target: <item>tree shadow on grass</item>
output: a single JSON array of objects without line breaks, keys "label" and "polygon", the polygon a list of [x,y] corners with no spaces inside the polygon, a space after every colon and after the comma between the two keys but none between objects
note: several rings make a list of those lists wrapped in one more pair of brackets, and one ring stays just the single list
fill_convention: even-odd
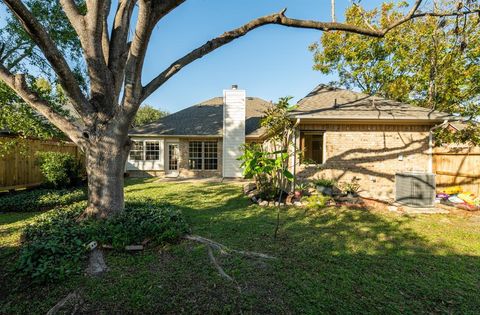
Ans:
[{"label": "tree shadow on grass", "polygon": [[[255,262],[241,263],[236,259],[227,260],[226,269],[236,271],[236,278],[243,287],[246,300],[269,300],[283,307],[274,312],[287,310],[296,313],[456,313],[475,313],[480,307],[480,259],[477,252],[464,254],[440,241],[431,241],[411,227],[412,217],[393,217],[365,210],[341,209],[332,209],[306,214],[303,210],[293,209],[284,212],[280,239],[273,241],[272,236],[275,220],[275,209],[263,209],[253,206],[241,213],[232,211],[238,202],[234,197],[225,201],[225,213],[222,206],[206,209],[205,213],[218,214],[203,227],[194,227],[198,232],[234,248],[264,252],[279,257],[266,268],[259,268]],[[261,307],[253,311],[264,312],[269,310]],[[193,210],[183,209],[187,214]]]}]

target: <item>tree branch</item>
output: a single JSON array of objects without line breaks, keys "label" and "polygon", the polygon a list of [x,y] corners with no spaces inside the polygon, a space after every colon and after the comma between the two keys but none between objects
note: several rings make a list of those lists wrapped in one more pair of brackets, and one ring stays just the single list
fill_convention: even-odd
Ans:
[{"label": "tree branch", "polygon": [[[158,21],[174,9],[186,1],[184,0],[171,0],[158,2],[147,0],[140,0],[139,5],[137,23],[134,37],[132,41],[126,63],[125,72],[125,95],[124,102],[127,112],[134,114],[138,108],[140,102],[138,102],[142,94],[141,77],[144,60],[151,34]],[[130,100],[136,100],[134,103]]]},{"label": "tree branch", "polygon": [[353,33],[362,34],[377,37],[381,36],[380,31],[372,30],[367,28],[335,22],[321,22],[309,20],[304,20],[292,19],[285,16],[286,9],[281,10],[283,11],[255,19],[240,27],[225,33],[218,37],[213,39],[179,59],[172,64],[143,88],[141,100],[142,101],[150,95],[159,87],[179,71],[185,66],[218,48],[236,39],[245,35],[249,32],[259,27],[270,24],[277,24],[292,27],[314,29],[325,31],[341,30]]},{"label": "tree branch", "polygon": [[67,119],[67,118],[56,112],[51,108],[47,101],[43,100],[40,96],[28,87],[25,80],[25,76],[21,74],[14,75],[7,70],[3,65],[0,65],[0,79],[3,81],[12,89],[30,106],[36,110],[50,121],[68,136],[73,142],[82,147],[85,142],[83,137],[81,128],[77,126]]},{"label": "tree branch", "polygon": [[[128,43],[127,43],[132,13],[136,0],[120,0],[117,7],[116,13],[114,18],[110,41],[109,48],[108,66],[112,74],[114,85],[114,90],[115,96],[119,94],[123,82],[125,65],[126,60],[130,47]],[[118,99],[114,101],[118,103]]]},{"label": "tree branch", "polygon": [[236,29],[227,32],[211,40],[177,60],[173,63],[145,86],[142,91],[141,102],[149,96],[164,83],[184,67],[194,61],[204,56],[218,48],[236,39],[261,26],[269,24],[276,24],[290,27],[312,29],[323,31],[341,31],[380,38],[384,36],[394,28],[399,26],[412,19],[425,16],[435,16],[439,17],[467,15],[480,12],[480,9],[464,11],[437,13],[416,13],[423,0],[416,0],[413,6],[405,16],[383,29],[375,29],[372,27],[365,27],[336,22],[324,22],[308,20],[302,20],[289,18],[285,16],[286,8],[280,12],[255,19],[244,25]]},{"label": "tree branch", "polygon": [[14,14],[35,43],[39,46],[48,61],[57,75],[62,86],[67,96],[71,101],[76,111],[81,114],[84,119],[88,120],[93,111],[89,103],[83,94],[77,81],[66,61],[44,28],[20,0],[4,0],[5,3]]}]

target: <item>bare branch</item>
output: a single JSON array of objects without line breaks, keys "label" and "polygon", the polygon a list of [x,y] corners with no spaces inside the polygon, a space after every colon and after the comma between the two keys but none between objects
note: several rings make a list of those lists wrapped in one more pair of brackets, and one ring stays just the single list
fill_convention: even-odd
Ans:
[{"label": "bare branch", "polygon": [[83,94],[77,81],[66,61],[44,28],[33,15],[24,5],[21,1],[17,0],[3,0],[9,8],[15,15],[26,31],[31,37],[34,42],[38,45],[53,68],[57,75],[61,84],[64,89],[67,96],[71,101],[76,111],[82,115],[86,120],[93,113],[92,109],[86,98]]},{"label": "bare branch", "polygon": [[308,20],[302,20],[289,18],[285,16],[286,8],[280,12],[255,19],[244,25],[236,29],[227,32],[211,40],[177,60],[173,63],[145,86],[142,91],[141,102],[149,96],[159,87],[184,67],[194,61],[204,56],[218,48],[236,39],[261,26],[269,24],[276,24],[291,27],[313,29],[324,31],[340,31],[380,38],[384,36],[394,28],[399,26],[412,19],[425,16],[435,16],[439,17],[454,16],[461,16],[480,12],[480,9],[457,12],[431,13],[416,13],[423,0],[416,0],[415,4],[405,16],[383,29],[376,29],[370,26],[365,27],[335,22],[324,22]]},{"label": "bare branch", "polygon": [[139,0],[139,5],[137,23],[134,37],[132,41],[126,63],[125,72],[125,103],[128,112],[136,112],[140,103],[138,102],[130,102],[128,97],[132,97],[136,100],[140,99],[142,93],[141,78],[141,74],[146,53],[151,34],[158,21],[186,0],[171,0],[159,2],[155,2],[147,0]]},{"label": "bare branch", "polygon": [[[113,102],[105,101],[105,98],[114,98],[112,85],[110,83],[112,79],[109,70],[107,66],[108,54],[107,16],[110,8],[111,1],[104,1],[90,0],[86,1],[87,9],[86,15],[82,15],[79,11],[77,6],[73,0],[59,0],[66,15],[79,37],[82,48],[83,48],[90,80],[91,102],[98,113],[101,120],[105,120],[109,118],[114,110]],[[105,107],[107,103],[111,105]]]},{"label": "bare branch", "polygon": [[277,24],[292,27],[314,29],[325,31],[340,30],[377,37],[381,37],[381,32],[376,30],[335,22],[321,22],[317,21],[292,19],[285,16],[285,8],[281,12],[265,16],[255,19],[244,25],[236,29],[227,32],[216,38],[209,41],[176,61],[144,87],[141,100],[143,100],[153,93],[156,89],[184,67],[195,60],[200,58],[220,47],[236,39],[245,35],[249,32],[259,27],[269,24]]},{"label": "bare branch", "polygon": [[83,138],[81,129],[67,119],[67,118],[56,112],[51,108],[47,101],[43,100],[38,94],[34,92],[27,86],[24,75],[20,74],[14,75],[7,70],[3,65],[0,65],[0,79],[3,81],[12,89],[30,106],[36,110],[49,120],[62,131],[69,136],[70,139],[80,146],[83,146],[85,139]]},{"label": "bare branch", "polygon": [[[132,12],[136,1],[134,0],[120,0],[116,11],[111,34],[109,51],[108,66],[112,74],[114,85],[114,91],[115,95],[119,94],[123,82],[124,74],[124,68],[130,47],[127,42],[131,19]],[[118,103],[118,100],[114,101]]]},{"label": "bare branch", "polygon": [[84,17],[80,12],[74,0],[60,0],[60,3],[62,7],[65,14],[78,35],[84,34],[85,30],[85,21]]}]

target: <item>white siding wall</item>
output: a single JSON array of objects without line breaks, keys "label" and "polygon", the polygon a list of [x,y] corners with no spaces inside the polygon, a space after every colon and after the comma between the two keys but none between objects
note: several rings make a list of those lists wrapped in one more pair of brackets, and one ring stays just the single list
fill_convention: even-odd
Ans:
[{"label": "white siding wall", "polygon": [[237,160],[241,155],[241,145],[245,143],[245,110],[246,94],[245,90],[224,90],[224,107],[223,140],[223,177],[242,177],[242,170],[240,167],[241,162]]},{"label": "white siding wall", "polygon": [[159,160],[130,160],[130,153],[127,160],[126,165],[126,171],[142,170],[143,171],[155,171],[164,170],[165,153],[164,146],[165,141],[164,138],[153,138],[147,137],[149,138],[132,137],[132,141],[159,141]]}]

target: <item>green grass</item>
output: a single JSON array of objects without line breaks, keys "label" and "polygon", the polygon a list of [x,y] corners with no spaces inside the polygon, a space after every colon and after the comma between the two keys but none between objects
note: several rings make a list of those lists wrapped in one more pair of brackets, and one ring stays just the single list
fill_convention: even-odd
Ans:
[{"label": "green grass", "polygon": [[238,292],[235,285],[220,277],[208,259],[205,247],[196,243],[184,242],[159,248],[152,248],[140,253],[109,253],[106,260],[111,272],[101,278],[88,278],[80,276],[59,285],[35,286],[15,280],[8,271],[14,261],[21,228],[35,217],[35,213],[0,214],[0,263],[1,267],[0,313],[44,313],[59,300],[74,289],[79,289],[85,300],[82,313],[178,313],[193,314],[216,313],[264,313],[276,314],[293,313],[315,314],[324,313],[371,313],[375,314],[444,313],[477,314],[480,307],[480,215],[429,215],[403,216],[398,214],[373,210],[331,209],[308,211],[297,209],[282,210],[280,235],[276,241],[272,239],[276,215],[275,210],[252,205],[242,196],[240,187],[233,184],[156,183],[152,180],[129,180],[126,189],[127,196],[145,196],[169,202],[180,207],[187,217],[193,233],[216,240],[232,248],[263,252],[276,256],[277,260],[265,261],[236,256],[217,256],[226,272],[235,278],[242,291]]}]

